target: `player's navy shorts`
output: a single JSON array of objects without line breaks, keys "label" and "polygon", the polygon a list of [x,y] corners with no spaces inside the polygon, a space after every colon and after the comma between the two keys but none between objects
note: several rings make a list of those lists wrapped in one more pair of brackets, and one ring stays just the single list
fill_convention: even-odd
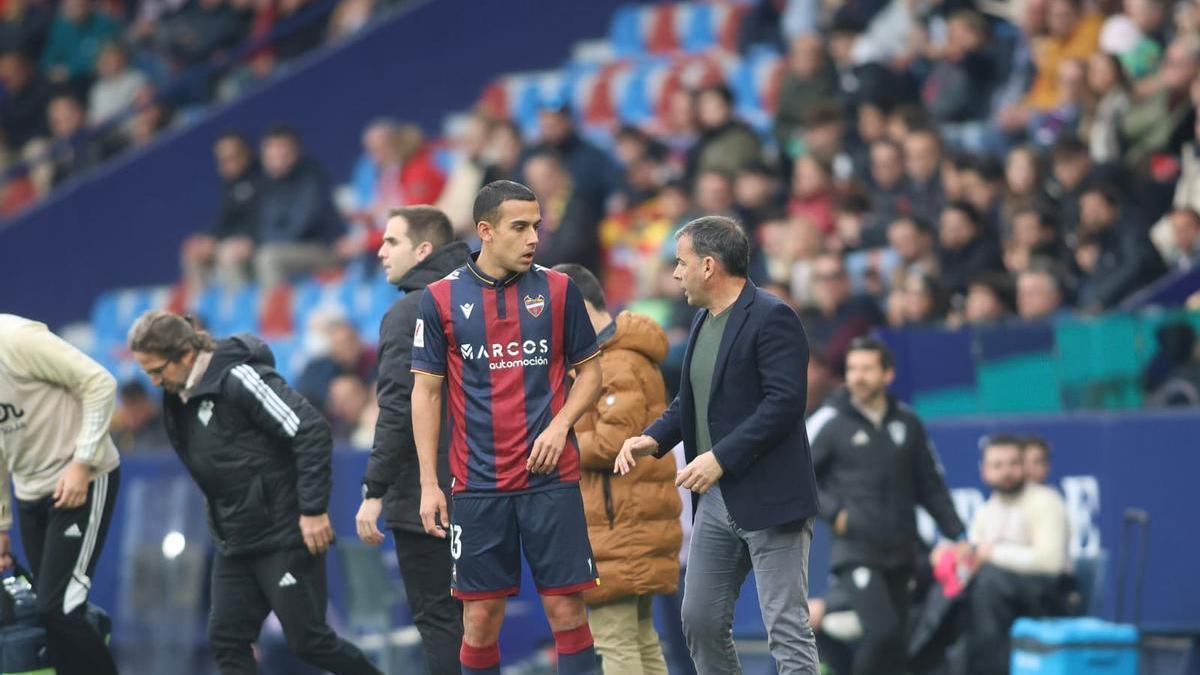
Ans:
[{"label": "player's navy shorts", "polygon": [[532,492],[511,494],[481,494],[461,493],[454,495],[451,512],[452,594],[462,600],[481,600],[515,595],[519,592],[521,572],[520,556],[523,551],[540,595],[564,595],[579,592],[597,585],[598,579],[588,535],[581,494],[577,484],[572,483]]}]

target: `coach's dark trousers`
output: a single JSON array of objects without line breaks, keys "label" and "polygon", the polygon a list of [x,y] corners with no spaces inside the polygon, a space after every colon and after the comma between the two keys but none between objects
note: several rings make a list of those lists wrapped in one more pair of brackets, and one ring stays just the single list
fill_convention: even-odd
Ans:
[{"label": "coach's dark trousers", "polygon": [[252,647],[268,614],[274,611],[282,626],[289,649],[305,662],[338,675],[378,675],[378,671],[356,646],[338,637],[326,622],[326,575],[325,554],[312,555],[305,548],[291,548],[259,555],[237,556],[215,555],[212,576],[212,610],[209,626],[210,643],[219,671],[224,675],[255,675],[258,671]]},{"label": "coach's dark trousers", "polygon": [[59,675],[109,675],[118,671],[101,635],[86,619],[87,599],[95,566],[104,542],[116,500],[119,481],[119,469],[91,480],[85,504],[73,509],[55,509],[52,496],[33,501],[18,500],[17,509],[22,542],[32,574],[41,622],[46,631],[49,659]]},{"label": "coach's dark trousers", "polygon": [[393,533],[398,561],[414,623],[421,635],[423,651],[430,675],[460,675],[459,655],[463,636],[463,618],[461,602],[451,596],[450,591],[452,559],[448,540],[395,529]]}]

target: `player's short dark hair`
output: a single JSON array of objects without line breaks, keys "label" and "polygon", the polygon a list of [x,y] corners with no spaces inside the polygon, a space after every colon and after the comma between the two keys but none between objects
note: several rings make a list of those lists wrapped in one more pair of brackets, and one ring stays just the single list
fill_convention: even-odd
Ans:
[{"label": "player's short dark hair", "polygon": [[847,357],[851,352],[861,351],[872,352],[878,355],[880,364],[884,371],[892,370],[896,367],[893,355],[889,347],[881,340],[872,336],[861,336],[851,341],[847,349]]},{"label": "player's short dark hair", "polygon": [[574,263],[565,263],[554,266],[553,270],[566,274],[574,283],[580,292],[584,300],[599,310],[607,310],[606,299],[600,282],[594,274],[584,266]]},{"label": "player's short dark hair", "polygon": [[536,196],[530,188],[514,181],[504,180],[496,180],[482,187],[477,195],[473,208],[473,216],[475,223],[484,221],[493,222],[503,202],[511,200],[533,202],[537,201]]},{"label": "player's short dark hair", "polygon": [[150,310],[143,314],[133,325],[128,334],[128,346],[131,351],[161,356],[171,362],[177,362],[191,351],[212,351],[216,349],[216,341],[206,332],[199,329],[194,319],[163,310]]},{"label": "player's short dark hair", "polygon": [[748,272],[749,258],[749,241],[745,232],[736,220],[725,216],[705,216],[690,221],[675,234],[676,241],[686,235],[691,238],[693,249],[698,257],[712,257],[719,261],[726,273],[735,277],[745,278]]},{"label": "player's short dark hair", "polygon": [[1023,450],[1027,451],[1032,448],[1037,448],[1041,450],[1048,462],[1050,461],[1052,453],[1051,446],[1048,440],[1044,437],[1038,434],[1027,434],[1023,441]]},{"label": "player's short dark hair", "polygon": [[435,249],[446,245],[453,240],[453,228],[447,215],[438,208],[427,205],[415,205],[399,208],[391,209],[388,214],[388,219],[399,217],[404,218],[408,226],[407,233],[408,238],[416,247],[427,240]]},{"label": "player's short dark hair", "polygon": [[1010,446],[1022,451],[1025,445],[1025,438],[1013,433],[1002,432],[987,435],[980,439],[979,447],[981,460],[985,457],[988,450],[994,447]]}]

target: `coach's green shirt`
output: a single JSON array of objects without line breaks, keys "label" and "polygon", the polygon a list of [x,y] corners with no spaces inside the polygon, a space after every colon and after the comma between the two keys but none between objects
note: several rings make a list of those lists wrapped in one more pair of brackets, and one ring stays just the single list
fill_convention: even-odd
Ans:
[{"label": "coach's green shirt", "polygon": [[708,410],[717,356],[732,304],[719,315],[709,314],[700,329],[693,347],[689,376],[694,398],[696,429],[696,454],[710,450],[712,446],[708,415]]}]

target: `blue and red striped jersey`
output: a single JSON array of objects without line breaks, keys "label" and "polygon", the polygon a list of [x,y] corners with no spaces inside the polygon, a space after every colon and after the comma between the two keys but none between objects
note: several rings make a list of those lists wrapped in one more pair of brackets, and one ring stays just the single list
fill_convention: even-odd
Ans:
[{"label": "blue and red striped jersey", "polygon": [[440,433],[451,433],[450,464],[454,492],[520,492],[580,480],[579,447],[571,430],[555,473],[534,476],[525,468],[533,443],[563,406],[567,397],[569,369],[600,354],[596,339],[580,292],[566,275],[537,265],[528,271],[497,280],[478,269],[475,253],[466,265],[426,288],[413,340],[412,371],[447,377],[449,427]]}]

